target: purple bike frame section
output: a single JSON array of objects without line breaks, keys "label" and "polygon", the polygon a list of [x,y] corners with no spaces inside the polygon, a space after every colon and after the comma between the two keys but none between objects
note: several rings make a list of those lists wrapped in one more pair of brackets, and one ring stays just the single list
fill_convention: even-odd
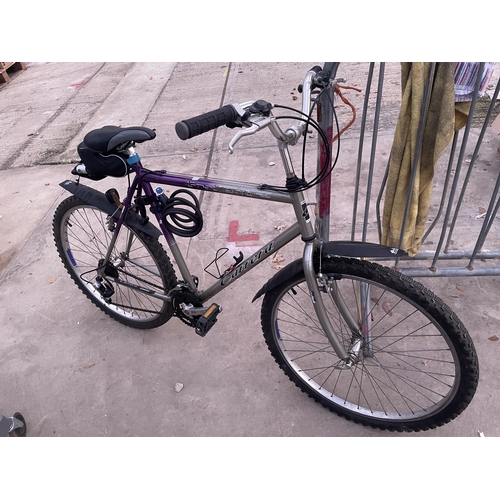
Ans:
[{"label": "purple bike frame section", "polygon": [[170,185],[183,188],[214,192],[277,202],[282,203],[292,203],[292,197],[287,193],[261,189],[259,184],[257,184],[198,176],[173,173],[165,171],[148,171],[142,168],[141,162],[134,164],[134,169],[137,174],[137,183],[143,187],[147,195],[154,194],[147,192],[148,184]]},{"label": "purple bike frame section", "polygon": [[[136,175],[129,191],[130,193],[134,193],[137,187],[141,186],[145,195],[150,196],[155,194],[151,185],[152,184],[166,185],[189,189],[235,195],[237,196],[253,198],[281,203],[293,203],[292,198],[288,193],[266,190],[261,189],[258,184],[234,181],[182,174],[172,173],[165,171],[151,171],[144,169],[140,161],[132,165]],[[172,233],[165,228],[160,214],[155,214],[161,229],[169,245],[175,245],[175,239]],[[130,207],[132,200],[128,200],[127,210]]]}]

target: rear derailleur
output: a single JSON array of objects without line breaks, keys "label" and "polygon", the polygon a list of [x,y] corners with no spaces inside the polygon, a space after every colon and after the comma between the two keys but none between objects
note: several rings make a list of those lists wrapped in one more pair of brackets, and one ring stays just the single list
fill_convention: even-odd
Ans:
[{"label": "rear derailleur", "polygon": [[94,287],[109,304],[111,301],[110,297],[116,293],[112,284],[106,277],[110,277],[118,280],[118,271],[114,265],[109,262],[104,266],[104,259],[100,259],[97,269],[98,273],[93,284]]}]

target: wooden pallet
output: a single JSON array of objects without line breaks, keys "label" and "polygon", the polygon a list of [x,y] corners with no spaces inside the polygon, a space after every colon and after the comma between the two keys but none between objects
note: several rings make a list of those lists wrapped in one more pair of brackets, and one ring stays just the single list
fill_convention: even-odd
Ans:
[{"label": "wooden pallet", "polygon": [[15,72],[25,70],[26,68],[26,63],[22,62],[0,62],[0,83],[6,83],[10,81],[10,77],[9,73],[11,74]]}]

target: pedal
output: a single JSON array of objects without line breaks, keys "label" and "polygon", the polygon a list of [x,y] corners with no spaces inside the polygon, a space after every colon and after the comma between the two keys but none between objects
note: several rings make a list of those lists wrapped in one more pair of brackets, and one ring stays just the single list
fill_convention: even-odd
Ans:
[{"label": "pedal", "polygon": [[204,337],[217,321],[217,315],[223,310],[217,303],[213,303],[202,316],[199,317],[196,323],[195,328],[195,332],[200,336]]}]

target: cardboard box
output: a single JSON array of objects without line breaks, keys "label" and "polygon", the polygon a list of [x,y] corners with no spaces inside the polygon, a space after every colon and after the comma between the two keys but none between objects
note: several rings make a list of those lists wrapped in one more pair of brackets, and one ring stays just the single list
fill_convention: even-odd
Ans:
[{"label": "cardboard box", "polygon": [[[493,120],[492,127],[493,129],[497,135],[500,135],[500,115],[498,115],[494,121]],[[500,153],[500,140],[499,138],[498,150]]]}]

